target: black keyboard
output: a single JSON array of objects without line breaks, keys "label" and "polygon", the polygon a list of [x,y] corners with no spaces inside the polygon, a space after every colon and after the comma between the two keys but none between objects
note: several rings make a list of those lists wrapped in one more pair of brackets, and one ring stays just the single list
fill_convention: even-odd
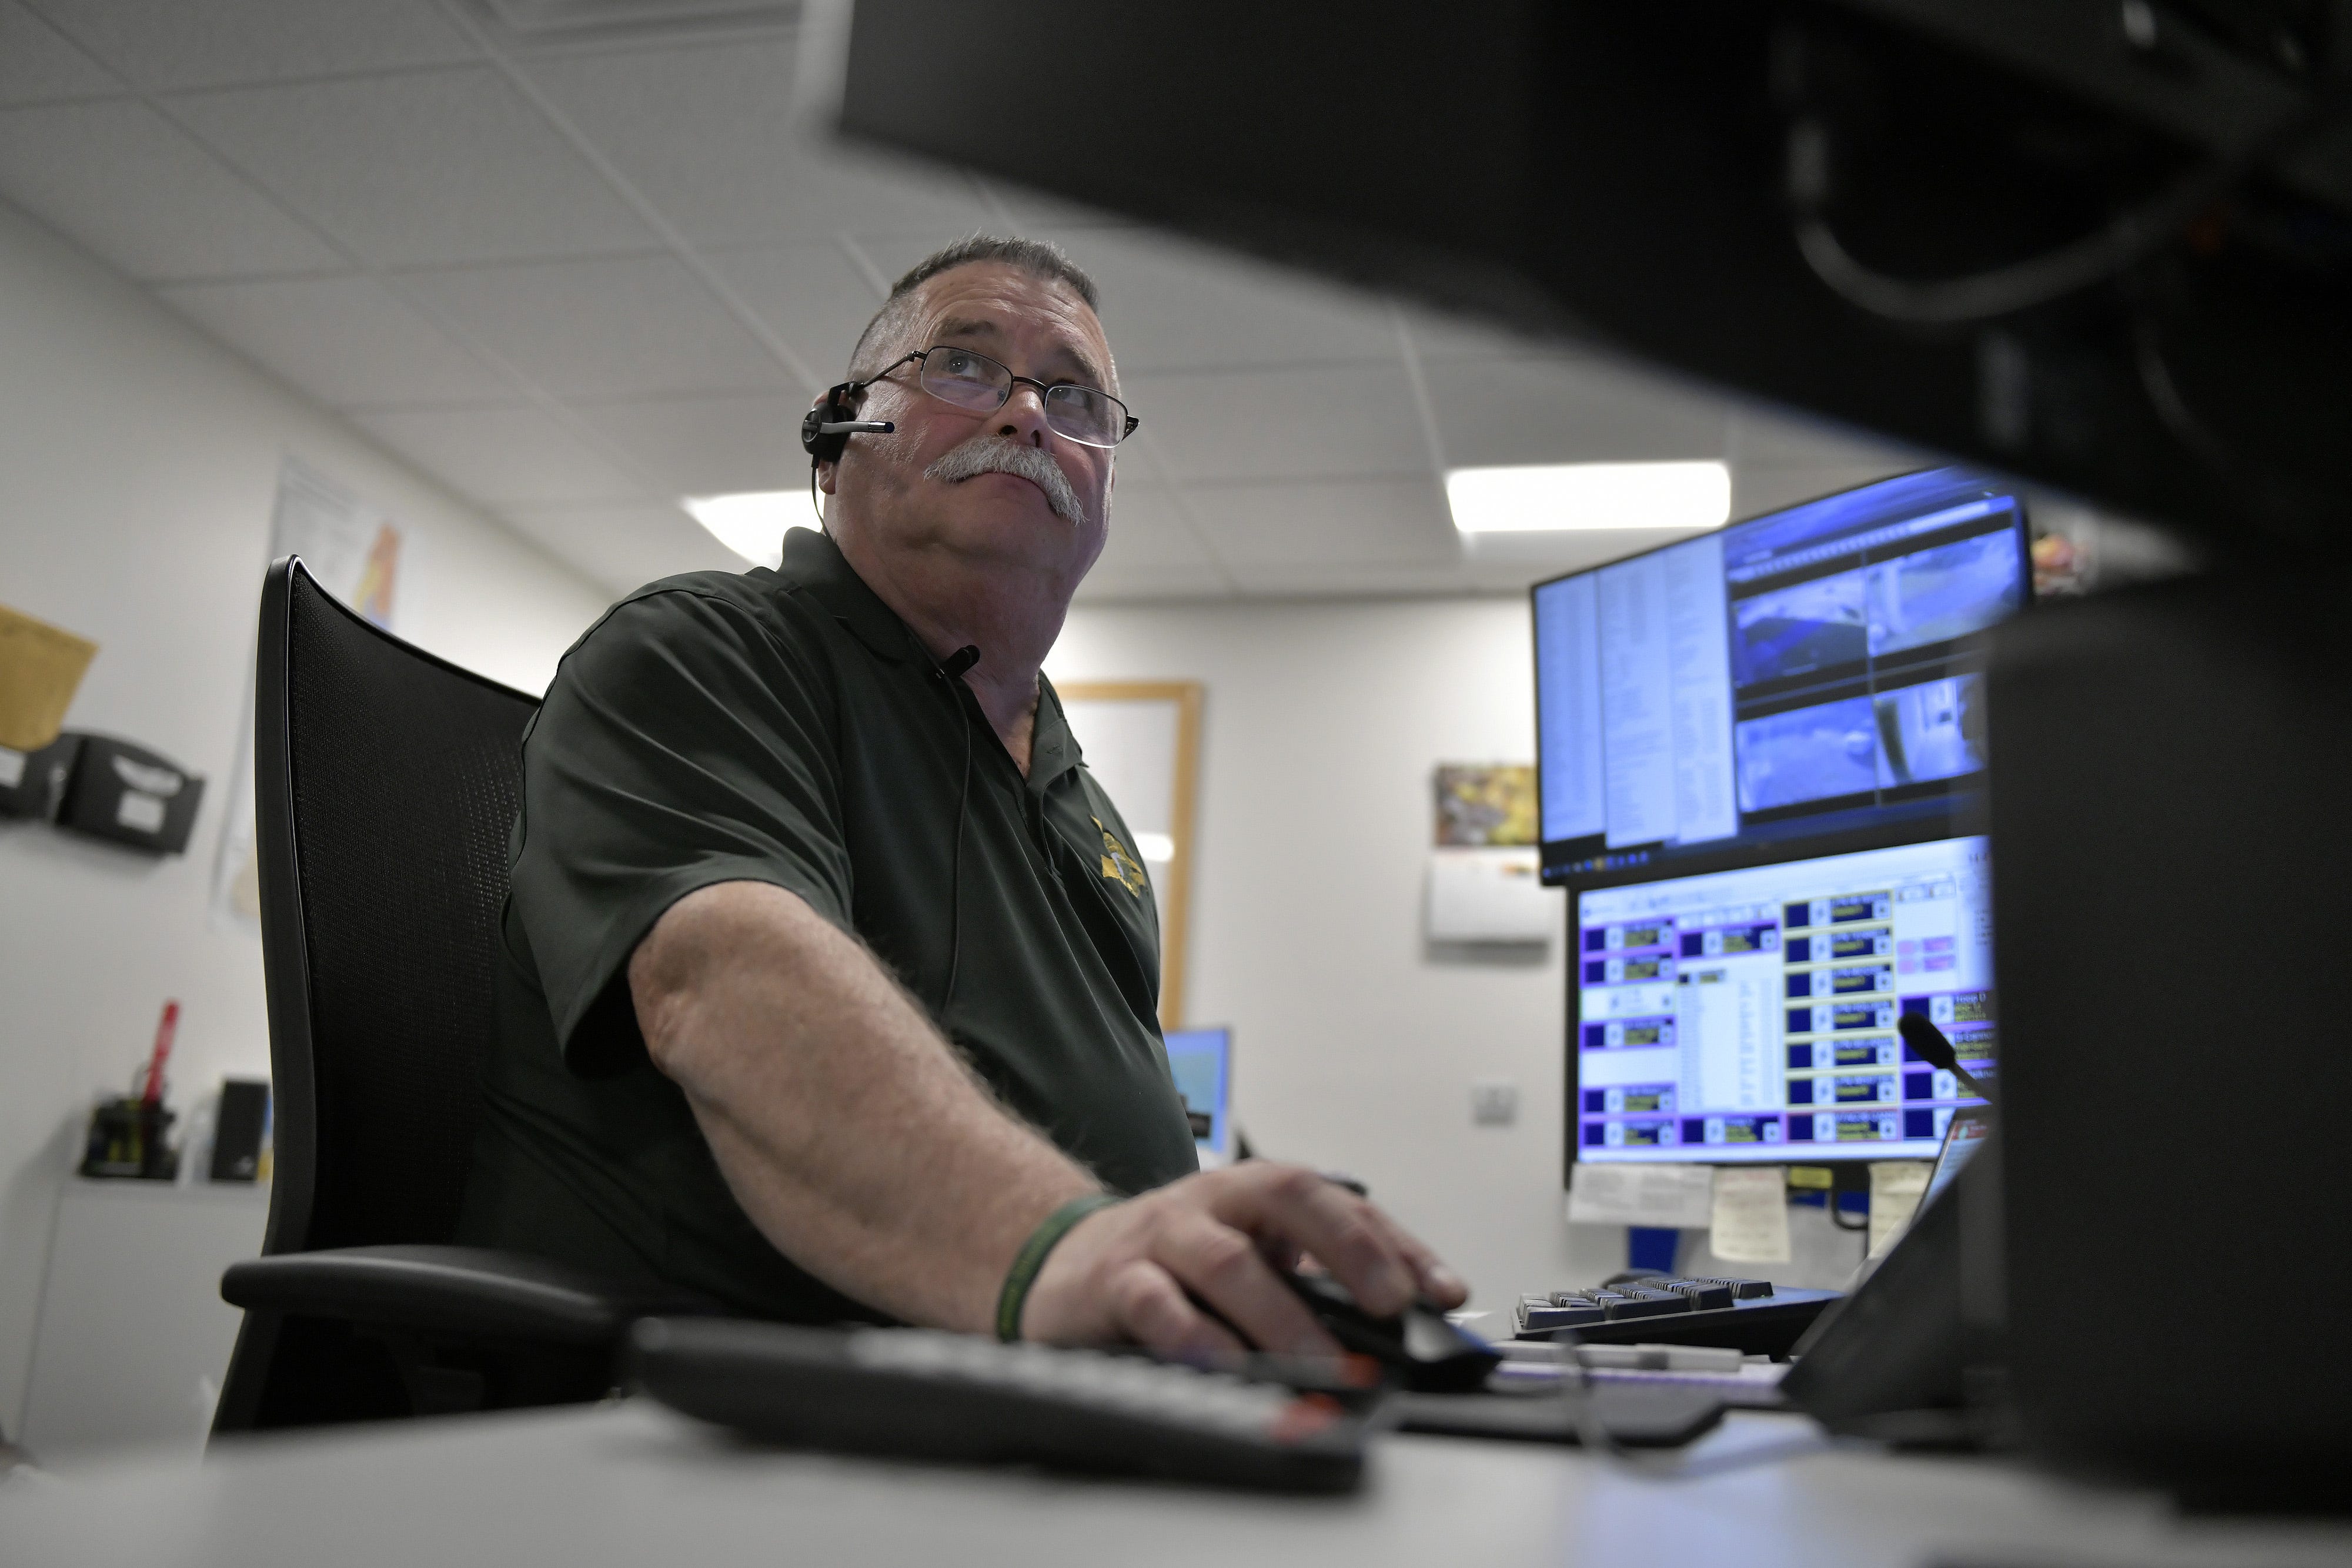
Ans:
[{"label": "black keyboard", "polygon": [[1580,1343],[1643,1343],[1721,1346],[1746,1354],[1785,1356],[1796,1340],[1839,1292],[1776,1287],[1767,1281],[1730,1277],[1658,1275],[1622,1281],[1612,1284],[1521,1297],[1515,1312],[1517,1336],[1523,1340],[1570,1340]]},{"label": "black keyboard", "polygon": [[677,1410],[772,1442],[835,1450],[982,1463],[1031,1463],[1065,1469],[1148,1475],[1292,1491],[1342,1491],[1358,1484],[1373,1414],[1367,1401],[1126,1354],[1055,1348],[917,1329],[810,1329],[731,1319],[644,1319],[632,1329],[629,1370],[636,1385]]}]

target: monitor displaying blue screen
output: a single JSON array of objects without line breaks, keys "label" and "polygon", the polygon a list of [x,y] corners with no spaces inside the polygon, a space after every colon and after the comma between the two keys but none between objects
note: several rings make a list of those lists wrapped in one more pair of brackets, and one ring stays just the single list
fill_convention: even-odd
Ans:
[{"label": "monitor displaying blue screen", "polygon": [[1233,1136],[1230,1120],[1231,1060],[1231,1030],[1223,1027],[1166,1031],[1164,1040],[1175,1086],[1184,1102],[1202,1168],[1227,1163],[1233,1153]]},{"label": "monitor displaying blue screen", "polygon": [[1984,476],[1950,467],[1907,475],[1776,512],[1607,566],[1544,582],[1533,590],[1538,733],[1538,802],[1545,881],[1588,885],[1950,832],[1956,796],[1979,781],[1983,766],[1978,678],[1969,662],[1986,629],[2026,602],[2032,583],[2024,509],[2015,496]]},{"label": "monitor displaying blue screen", "polygon": [[1906,1012],[1933,1020],[1971,1076],[1991,1082],[1997,1051],[1991,949],[1990,851],[1983,837],[1958,838],[1576,893],[1568,1059],[1573,1160],[1768,1162],[1936,1157],[1955,1113],[1981,1107],[1951,1073],[1915,1057],[1895,1026]]}]

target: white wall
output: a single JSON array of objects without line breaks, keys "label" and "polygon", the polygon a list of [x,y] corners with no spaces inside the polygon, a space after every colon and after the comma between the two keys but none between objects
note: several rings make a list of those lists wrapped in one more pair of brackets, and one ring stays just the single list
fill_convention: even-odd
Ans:
[{"label": "white wall", "polygon": [[[1202,789],[1185,1019],[1235,1027],[1235,1118],[1261,1154],[1349,1170],[1465,1274],[1481,1305],[1507,1309],[1519,1291],[1594,1282],[1625,1265],[1622,1228],[1565,1225],[1562,1187],[1564,978],[1560,932],[1538,959],[1431,949],[1422,936],[1423,880],[1433,831],[1432,768],[1441,761],[1531,761],[1534,756],[1531,639],[1525,600],[1512,599],[1183,607],[1079,607],[1046,667],[1054,679],[1197,679],[1205,685]],[[1507,1129],[1472,1125],[1469,1087],[1475,1079],[1509,1079],[1520,1087],[1519,1119]]]},{"label": "white wall", "polygon": [[216,346],[92,259],[0,204],[0,602],[98,641],[101,649],[68,717],[70,726],[121,733],[205,774],[211,781],[188,855],[158,861],[30,823],[0,820],[0,1426],[18,1430],[31,1324],[54,1200],[92,1095],[126,1085],[167,997],[183,1001],[174,1096],[207,1090],[224,1074],[267,1072],[267,1033],[257,938],[207,920],[209,885],[247,685],[275,488],[282,457],[292,454],[387,511],[418,540],[403,583],[400,630],[414,641],[495,678],[542,690],[560,653],[606,602],[604,592],[367,444],[353,430]]}]

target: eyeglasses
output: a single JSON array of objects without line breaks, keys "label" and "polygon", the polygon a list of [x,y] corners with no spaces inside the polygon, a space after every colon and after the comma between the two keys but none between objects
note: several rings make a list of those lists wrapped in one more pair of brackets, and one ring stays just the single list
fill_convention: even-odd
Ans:
[{"label": "eyeglasses", "polygon": [[923,390],[950,405],[981,413],[992,413],[1007,403],[1015,385],[1024,383],[1038,389],[1048,425],[1058,434],[1078,444],[1105,449],[1115,447],[1138,429],[1140,423],[1119,399],[1097,389],[1073,383],[1050,384],[1014,373],[1004,364],[973,350],[949,344],[910,352],[848,389],[859,392],[910,361],[920,363],[919,383]]}]

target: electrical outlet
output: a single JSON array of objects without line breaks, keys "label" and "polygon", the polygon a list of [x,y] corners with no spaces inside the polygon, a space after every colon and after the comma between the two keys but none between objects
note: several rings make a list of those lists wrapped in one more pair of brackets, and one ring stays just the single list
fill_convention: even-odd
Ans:
[{"label": "electrical outlet", "polygon": [[1518,1089],[1515,1082],[1504,1081],[1478,1081],[1471,1086],[1471,1105],[1474,1124],[1484,1126],[1508,1126],[1516,1122],[1518,1104]]}]

